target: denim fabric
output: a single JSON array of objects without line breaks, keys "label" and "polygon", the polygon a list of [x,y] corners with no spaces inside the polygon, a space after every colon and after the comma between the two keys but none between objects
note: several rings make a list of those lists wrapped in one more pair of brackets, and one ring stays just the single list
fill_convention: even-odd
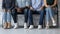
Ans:
[{"label": "denim fabric", "polygon": [[40,13],[39,25],[43,25],[44,14],[44,10],[41,10]]},{"label": "denim fabric", "polygon": [[52,8],[51,7],[47,7],[46,10],[46,22],[49,22],[50,19],[53,18],[54,14],[54,12]]},{"label": "denim fabric", "polygon": [[[29,18],[29,24],[32,25],[33,25],[33,20],[32,11],[28,9],[25,9],[25,13],[24,11],[25,16],[25,20],[26,24]],[[39,25],[43,25],[44,14],[44,10],[38,11],[39,15],[40,13]]]},{"label": "denim fabric", "polygon": [[25,19],[25,23],[27,23],[29,19],[29,24],[29,25],[33,25],[33,22],[32,11],[28,9],[25,9],[24,11]]},{"label": "denim fabric", "polygon": [[10,23],[11,21],[11,12],[9,11],[7,12],[3,12],[3,20],[6,24],[6,22]]}]

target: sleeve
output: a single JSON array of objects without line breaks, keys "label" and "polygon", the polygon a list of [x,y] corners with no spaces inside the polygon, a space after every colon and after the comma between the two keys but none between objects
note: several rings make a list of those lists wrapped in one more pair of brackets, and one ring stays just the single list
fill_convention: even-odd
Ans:
[{"label": "sleeve", "polygon": [[10,0],[13,2],[11,3],[12,5],[10,9],[11,10],[15,8],[15,0]]},{"label": "sleeve", "polygon": [[42,6],[44,6],[44,0],[42,0]]},{"label": "sleeve", "polygon": [[30,0],[30,6],[32,6],[32,0]]},{"label": "sleeve", "polygon": [[15,3],[15,7],[18,7],[18,4],[16,0]]},{"label": "sleeve", "polygon": [[2,9],[5,9],[5,0],[2,0]]},{"label": "sleeve", "polygon": [[30,6],[30,0],[26,0],[25,3],[26,1],[26,6]]}]

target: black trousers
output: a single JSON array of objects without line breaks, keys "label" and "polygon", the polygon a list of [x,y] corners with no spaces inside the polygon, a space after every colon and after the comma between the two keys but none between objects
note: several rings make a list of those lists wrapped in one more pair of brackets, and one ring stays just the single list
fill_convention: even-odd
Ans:
[{"label": "black trousers", "polygon": [[13,9],[11,13],[12,17],[14,21],[14,23],[17,23],[17,10],[15,9]]}]

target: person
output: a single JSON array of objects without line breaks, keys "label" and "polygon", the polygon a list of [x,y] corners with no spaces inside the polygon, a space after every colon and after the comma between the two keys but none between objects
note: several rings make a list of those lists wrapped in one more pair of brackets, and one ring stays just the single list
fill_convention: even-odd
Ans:
[{"label": "person", "polygon": [[44,12],[44,0],[31,0],[30,10],[32,11],[29,11],[28,15],[29,14],[30,25],[29,29],[33,29],[34,28],[33,23],[32,12],[33,11],[35,11],[39,13],[40,15],[39,24],[38,25],[38,29],[41,29],[43,24]]},{"label": "person", "polygon": [[18,23],[17,22],[17,9],[15,8],[13,8],[11,13],[14,23],[14,28],[17,28]]},{"label": "person", "polygon": [[11,12],[12,17],[14,22],[14,28],[17,28],[18,27],[17,18],[17,11],[16,4],[16,0],[14,0],[14,5],[13,3],[14,7]]},{"label": "person", "polygon": [[56,23],[53,17],[54,15],[55,10],[54,12],[55,9],[57,4],[57,0],[44,0],[44,2],[46,9],[45,7],[46,13],[46,21],[47,25],[46,23],[46,28],[49,28],[49,20],[51,19],[53,23],[53,26],[56,26]]},{"label": "person", "polygon": [[[15,5],[15,9],[13,9],[12,14],[14,21],[14,27],[15,29],[18,28],[17,17],[17,12],[21,12],[19,13],[24,12],[24,16],[25,14],[24,18],[25,16],[25,22],[27,18],[26,19],[27,14],[25,13],[29,11],[28,7],[29,9],[29,0],[16,0]],[[24,28],[26,28],[25,23],[24,24]]]},{"label": "person", "polygon": [[3,0],[2,3],[3,15],[3,16],[4,28],[11,28],[11,9],[15,8],[14,7],[14,0]]},{"label": "person", "polygon": [[[29,14],[30,10],[30,2],[31,4],[30,0],[26,0],[25,6],[26,4],[26,6],[24,10],[24,15],[25,19],[24,22],[24,27],[25,29],[28,28],[27,22],[28,24],[28,18],[29,20],[29,25],[33,24],[33,19],[30,17],[33,16]],[[31,18],[31,19],[30,20],[30,18]]]}]

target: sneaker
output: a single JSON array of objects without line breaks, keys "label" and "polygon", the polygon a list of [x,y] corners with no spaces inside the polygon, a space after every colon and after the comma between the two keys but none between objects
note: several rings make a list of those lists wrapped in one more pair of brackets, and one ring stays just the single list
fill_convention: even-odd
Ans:
[{"label": "sneaker", "polygon": [[46,29],[49,29],[49,26],[46,26]]},{"label": "sneaker", "polygon": [[27,29],[27,23],[24,23],[24,28]]},{"label": "sneaker", "polygon": [[38,29],[42,29],[42,25],[38,25]]},{"label": "sneaker", "polygon": [[32,25],[30,25],[29,29],[33,29],[35,27]]},{"label": "sneaker", "polygon": [[18,24],[16,22],[14,25],[14,29],[18,28]]},{"label": "sneaker", "polygon": [[53,22],[53,26],[56,26],[58,24],[54,23]]}]

